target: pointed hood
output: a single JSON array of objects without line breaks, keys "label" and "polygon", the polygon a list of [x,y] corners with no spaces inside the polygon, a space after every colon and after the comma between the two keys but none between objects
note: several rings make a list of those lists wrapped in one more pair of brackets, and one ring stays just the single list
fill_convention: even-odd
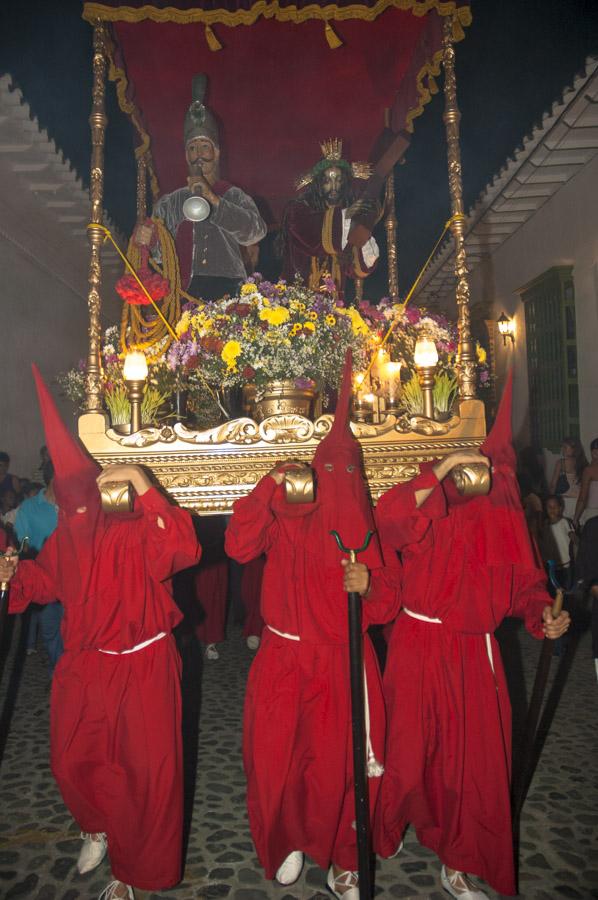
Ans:
[{"label": "pointed hood", "polygon": [[481,452],[490,458],[493,466],[504,465],[516,469],[516,456],[512,444],[512,422],[513,371],[511,368],[507,378],[496,417],[490,432],[481,446]]},{"label": "pointed hood", "polygon": [[317,448],[312,464],[316,474],[316,499],[319,505],[314,543],[319,542],[324,551],[328,564],[336,565],[342,556],[329,532],[336,529],[346,547],[357,548],[361,546],[368,531],[374,532],[374,536],[367,551],[359,555],[359,560],[373,569],[382,565],[382,556],[375,530],[372,506],[363,474],[361,449],[351,430],[349,417],[352,388],[352,352],[348,349],[333,423],[330,431]]},{"label": "pointed hood", "polygon": [[480,449],[483,454],[489,457],[492,467],[491,475],[492,483],[489,495],[473,498],[468,504],[452,508],[454,516],[464,516],[460,525],[470,536],[470,551],[474,553],[478,561],[494,568],[512,566],[521,571],[538,569],[538,556],[530,537],[523,510],[516,474],[516,457],[512,444],[511,412],[512,408],[513,374],[511,369],[504,388],[495,422]]},{"label": "pointed hood", "polygon": [[66,427],[58,411],[52,396],[36,365],[32,367],[48,450],[54,467],[54,489],[58,507],[68,515],[75,513],[77,508],[90,505],[99,506],[100,498],[96,480],[102,470]]}]

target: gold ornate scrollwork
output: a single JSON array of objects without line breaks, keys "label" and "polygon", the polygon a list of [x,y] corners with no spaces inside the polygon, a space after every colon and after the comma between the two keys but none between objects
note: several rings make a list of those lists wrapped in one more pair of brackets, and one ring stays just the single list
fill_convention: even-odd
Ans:
[{"label": "gold ornate scrollwork", "polygon": [[147,447],[159,442],[164,443],[172,443],[178,438],[171,426],[163,426],[161,427],[148,427],[129,435],[122,436],[112,429],[108,430],[107,435],[111,440],[116,440],[122,447],[140,448]]},{"label": "gold ornate scrollwork", "polygon": [[257,424],[251,419],[244,417],[225,422],[221,425],[201,431],[196,431],[187,428],[180,423],[175,424],[174,429],[177,437],[186,442],[194,444],[220,444],[227,443],[248,445],[256,443],[260,440],[260,432]]},{"label": "gold ornate scrollwork", "polygon": [[396,430],[401,433],[413,433],[426,436],[445,435],[457,425],[459,421],[458,417],[454,417],[447,422],[443,423],[423,416],[416,415],[412,416],[404,415],[397,420],[396,425]]},{"label": "gold ornate scrollwork", "polygon": [[314,435],[314,423],[302,416],[289,414],[287,415],[271,416],[264,419],[259,426],[260,437],[268,443],[284,444],[308,441]]}]

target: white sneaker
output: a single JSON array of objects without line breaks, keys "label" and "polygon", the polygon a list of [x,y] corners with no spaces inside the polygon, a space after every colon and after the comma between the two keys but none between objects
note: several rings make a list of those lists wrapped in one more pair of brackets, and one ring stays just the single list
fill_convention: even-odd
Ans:
[{"label": "white sneaker", "polygon": [[107,839],[105,833],[100,833],[94,834],[81,832],[81,836],[83,843],[78,859],[77,866],[79,874],[85,874],[93,870],[100,864],[107,852]]},{"label": "white sneaker", "polygon": [[285,859],[277,871],[275,877],[280,884],[287,886],[292,884],[297,881],[301,873],[304,861],[304,855],[302,851],[292,851]]},{"label": "white sneaker", "polygon": [[[98,900],[122,900],[135,900],[135,896],[132,887],[116,880],[109,883],[99,896]],[[123,894],[121,889],[122,887],[126,888],[126,894]]]},{"label": "white sneaker", "polygon": [[477,890],[475,886],[465,873],[456,871],[448,877],[444,864],[441,869],[441,883],[444,890],[459,900],[489,900],[487,894],[482,891]]},{"label": "white sneaker", "polygon": [[[360,900],[359,884],[358,873],[353,871],[344,871],[335,876],[333,866],[330,866],[327,877],[327,885],[330,891],[340,900]],[[345,888],[345,890],[340,890],[340,888]]]},{"label": "white sneaker", "polygon": [[220,656],[219,652],[215,644],[208,644],[206,648],[205,655],[206,659],[213,660],[219,660]]},{"label": "white sneaker", "polygon": [[256,635],[251,635],[247,637],[246,642],[247,646],[250,650],[255,651],[259,648],[260,644],[260,637]]}]

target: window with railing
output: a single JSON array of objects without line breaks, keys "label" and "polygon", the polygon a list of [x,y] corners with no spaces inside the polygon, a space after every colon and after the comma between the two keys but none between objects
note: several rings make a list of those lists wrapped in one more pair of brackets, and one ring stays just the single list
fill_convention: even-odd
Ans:
[{"label": "window with railing", "polygon": [[531,440],[535,446],[546,447],[556,452],[565,436],[579,437],[579,406],[574,285],[571,266],[555,266],[518,290],[524,305],[526,329],[530,409]]}]

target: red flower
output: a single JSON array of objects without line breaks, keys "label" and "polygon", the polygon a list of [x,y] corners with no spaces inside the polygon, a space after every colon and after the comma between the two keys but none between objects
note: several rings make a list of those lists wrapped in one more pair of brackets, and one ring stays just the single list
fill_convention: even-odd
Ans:
[{"label": "red flower", "polygon": [[[130,273],[121,277],[116,284],[116,290],[123,299],[130,304],[135,305],[149,305],[150,301],[136,280]],[[140,268],[138,275],[144,286],[154,301],[160,300],[170,292],[170,286],[167,280],[157,273],[151,273],[148,268]]]},{"label": "red flower", "polygon": [[255,371],[251,366],[247,365],[248,366],[245,366],[242,372],[242,376],[246,379],[252,379],[255,375]]},{"label": "red flower", "polygon": [[201,338],[200,343],[203,349],[210,353],[220,354],[224,346],[224,341],[216,337],[212,336],[208,336]]},{"label": "red flower", "polygon": [[251,310],[251,306],[249,304],[240,303],[232,305],[229,309],[229,312],[237,315],[241,317],[246,317],[250,314]]}]

